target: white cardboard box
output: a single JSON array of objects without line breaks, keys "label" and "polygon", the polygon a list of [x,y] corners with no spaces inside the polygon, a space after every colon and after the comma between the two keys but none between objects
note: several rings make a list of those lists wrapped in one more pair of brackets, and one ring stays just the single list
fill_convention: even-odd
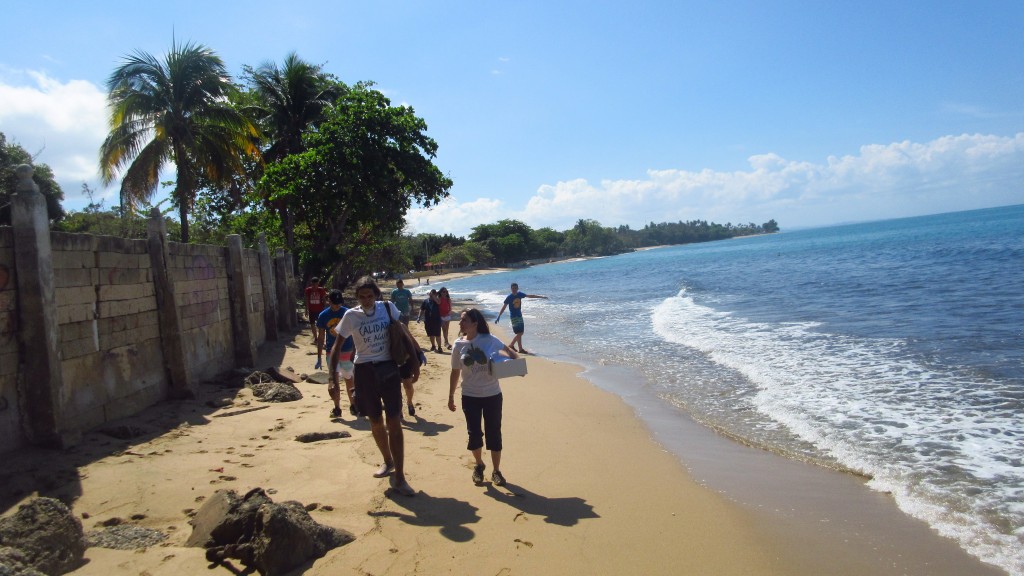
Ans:
[{"label": "white cardboard box", "polygon": [[497,378],[506,378],[514,376],[525,376],[527,373],[527,366],[525,358],[510,359],[500,355],[501,360],[497,361],[493,359],[489,362],[490,373]]}]

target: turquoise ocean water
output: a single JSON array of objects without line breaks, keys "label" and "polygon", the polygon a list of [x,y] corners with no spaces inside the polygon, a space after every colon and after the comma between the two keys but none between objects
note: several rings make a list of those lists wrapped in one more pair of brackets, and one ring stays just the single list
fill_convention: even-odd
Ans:
[{"label": "turquoise ocean water", "polygon": [[454,298],[475,300],[492,320],[513,280],[526,292],[550,297],[525,301],[526,345],[543,355],[570,358],[585,366],[622,365],[645,376],[641,385],[702,423],[729,436],[779,454],[869,476],[871,488],[892,493],[900,509],[923,520],[973,554],[1016,575],[1024,575],[1024,205],[791,232],[701,244],[661,248],[612,257],[557,263],[447,282]]}]

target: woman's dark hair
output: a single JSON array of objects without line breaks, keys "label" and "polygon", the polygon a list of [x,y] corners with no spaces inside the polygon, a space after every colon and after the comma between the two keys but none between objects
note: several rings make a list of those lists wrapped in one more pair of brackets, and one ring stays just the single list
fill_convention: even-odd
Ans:
[{"label": "woman's dark hair", "polygon": [[483,315],[478,309],[471,308],[464,310],[464,313],[470,320],[476,324],[478,334],[479,333],[486,334],[490,334],[489,326]]},{"label": "woman's dark hair", "polygon": [[381,291],[373,278],[367,275],[358,279],[355,288],[355,292],[357,295],[359,291],[366,288],[372,289],[375,295],[375,298],[379,300],[381,296]]},{"label": "woman's dark hair", "polygon": [[450,299],[450,294],[447,288],[445,287],[443,287],[439,289],[438,293],[439,295],[442,293],[449,297]]}]

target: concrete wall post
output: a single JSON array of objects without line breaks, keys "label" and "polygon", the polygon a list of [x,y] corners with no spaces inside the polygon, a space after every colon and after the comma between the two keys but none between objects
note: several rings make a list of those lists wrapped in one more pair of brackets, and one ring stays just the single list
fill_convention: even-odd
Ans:
[{"label": "concrete wall post", "polygon": [[234,337],[234,346],[236,365],[252,368],[256,362],[256,352],[251,334],[251,325],[249,320],[248,311],[251,295],[245,279],[244,268],[244,260],[242,240],[240,235],[235,234],[227,236],[228,252],[228,290],[231,303],[232,329]]},{"label": "concrete wall post", "polygon": [[18,331],[21,348],[21,367],[18,380],[18,394],[22,418],[22,426],[27,440],[34,445],[51,448],[64,448],[77,442],[77,433],[63,429],[62,398],[64,391],[63,373],[58,345],[58,325],[55,298],[53,258],[46,202],[32,178],[33,170],[28,164],[17,167],[18,182],[16,192],[12,197],[12,221],[19,310]]},{"label": "concrete wall post", "polygon": [[265,232],[259,234],[259,257],[261,281],[264,298],[264,321],[266,336],[266,340],[278,340],[278,309],[279,303],[277,297],[273,266],[266,240]]},{"label": "concrete wall post", "polygon": [[276,292],[278,300],[278,325],[281,330],[293,330],[296,325],[294,309],[295,308],[294,297],[290,290],[288,282],[288,271],[290,267],[290,258],[286,257],[284,250],[279,248],[274,259],[275,270]]},{"label": "concrete wall post", "polygon": [[150,258],[161,336],[161,345],[168,382],[168,396],[175,399],[194,398],[197,393],[197,384],[190,379],[182,337],[181,320],[175,292],[174,280],[170,272],[168,244],[165,221],[157,208],[152,208],[147,225],[148,237],[148,250]]}]

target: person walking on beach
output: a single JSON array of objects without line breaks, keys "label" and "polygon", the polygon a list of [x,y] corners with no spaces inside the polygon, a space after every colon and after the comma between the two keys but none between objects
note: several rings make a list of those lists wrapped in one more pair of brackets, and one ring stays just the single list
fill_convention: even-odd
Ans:
[{"label": "person walking on beach", "polygon": [[320,286],[320,278],[315,276],[311,278],[309,286],[305,288],[304,295],[305,305],[313,337],[313,344],[316,345],[318,341],[318,329],[316,325],[317,316],[327,307],[327,294],[325,289]]},{"label": "person walking on beach", "polygon": [[[390,476],[390,485],[398,494],[413,496],[415,491],[406,480],[404,465],[404,440],[401,422],[402,390],[400,368],[390,355],[388,323],[395,322],[404,332],[408,330],[399,322],[399,312],[392,303],[381,301],[381,291],[372,277],[364,276],[357,281],[355,290],[358,306],[349,310],[335,328],[336,334],[342,338],[352,337],[355,345],[354,375],[355,397],[359,412],[369,419],[373,437],[385,461],[373,476],[379,478]],[[334,347],[330,356],[331,383],[337,385],[337,368],[341,347]],[[418,380],[419,364],[417,357],[412,366],[412,373]]]},{"label": "person walking on beach", "polygon": [[[319,330],[317,345],[317,360],[315,368],[320,369],[322,365],[321,356],[325,346],[325,334],[326,336],[326,348],[329,356],[337,338],[334,329],[348,310],[343,304],[344,300],[341,290],[333,289],[328,294],[329,306],[318,315],[316,325]],[[350,413],[354,416],[358,416],[353,397],[353,364],[354,344],[350,336],[341,343],[338,369],[345,383],[349,404]],[[334,404],[331,416],[336,418],[341,416],[340,399],[340,386],[336,386],[336,380],[332,379],[328,389],[329,394]]]},{"label": "person walking on beach", "polygon": [[390,297],[391,302],[395,304],[401,314],[400,319],[403,324],[408,325],[410,318],[410,310],[412,303],[412,292],[404,288],[404,282],[400,278],[396,283],[396,288],[391,292]]},{"label": "person walking on beach", "polygon": [[423,321],[426,334],[430,340],[431,350],[439,353],[443,353],[443,349],[441,343],[441,323],[440,304],[437,290],[432,289],[429,294],[428,298],[423,300],[416,322]]},{"label": "person walking on beach", "polygon": [[508,306],[510,320],[514,333],[514,337],[509,345],[510,348],[515,349],[518,343],[518,352],[525,354],[530,354],[522,345],[522,338],[525,327],[521,309],[522,300],[525,298],[538,298],[547,299],[547,297],[542,295],[527,294],[520,291],[517,283],[511,283],[511,292],[505,299],[503,305],[496,318],[496,324],[500,321],[501,315]]},{"label": "person walking on beach", "polygon": [[450,295],[446,287],[442,287],[438,292],[441,329],[445,345],[449,350],[453,348],[449,341],[449,326],[451,319],[452,307],[452,303]]},{"label": "person walking on beach", "polygon": [[461,376],[462,390],[462,407],[467,424],[468,438],[467,449],[471,451],[475,460],[472,479],[475,484],[482,484],[486,466],[482,458],[482,449],[485,445],[490,454],[493,468],[491,480],[495,486],[504,486],[506,481],[500,470],[501,456],[503,448],[501,426],[503,398],[498,379],[490,373],[488,360],[498,353],[513,359],[518,357],[515,351],[490,334],[489,327],[482,313],[476,309],[468,309],[461,314],[459,322],[461,331],[464,335],[455,342],[451,358],[450,391],[447,408],[454,412],[456,408],[454,396]]}]

